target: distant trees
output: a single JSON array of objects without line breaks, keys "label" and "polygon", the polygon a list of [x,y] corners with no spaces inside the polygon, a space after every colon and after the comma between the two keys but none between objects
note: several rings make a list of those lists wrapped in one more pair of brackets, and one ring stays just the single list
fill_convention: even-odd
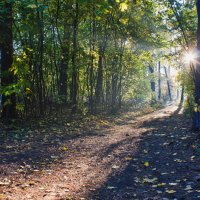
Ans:
[{"label": "distant trees", "polygon": [[[147,98],[151,92],[151,87],[146,72],[146,62],[151,59],[152,52],[154,48],[162,46],[163,41],[162,34],[166,29],[162,24],[162,13],[158,13],[160,4],[161,3],[148,0],[135,2],[114,0],[110,1],[91,0],[87,1],[79,0],[68,0],[70,1],[57,0],[11,1],[5,0],[3,5],[1,2],[1,13],[5,13],[0,20],[1,29],[0,27],[2,59],[1,66],[2,71],[1,84],[1,92],[3,95],[3,110],[2,115],[8,117],[15,116],[16,112],[23,116],[28,115],[36,116],[45,114],[62,107],[70,108],[74,112],[80,109],[85,108],[91,112],[96,113],[102,111],[116,112],[121,106],[123,101],[140,96],[142,98]],[[12,15],[12,10],[14,10],[15,15]]]}]

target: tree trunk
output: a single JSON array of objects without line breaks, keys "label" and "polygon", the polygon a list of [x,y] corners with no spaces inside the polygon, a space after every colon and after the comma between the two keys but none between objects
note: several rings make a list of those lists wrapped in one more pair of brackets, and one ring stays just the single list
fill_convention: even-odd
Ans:
[{"label": "tree trunk", "polygon": [[95,92],[96,106],[98,107],[101,101],[101,99],[103,92],[103,58],[101,50],[100,49],[99,53],[98,68],[97,77],[96,92]]},{"label": "tree trunk", "polygon": [[103,61],[104,53],[106,48],[107,42],[107,30],[105,27],[105,34],[104,34],[102,42],[100,42],[99,51],[98,70],[97,68],[97,80],[95,92],[95,108],[97,112],[99,106],[102,102],[103,96],[103,70],[104,72]]},{"label": "tree trunk", "polygon": [[[7,3],[7,1],[3,1],[4,5],[2,9],[6,10],[5,14],[2,15],[2,19],[0,21],[0,38],[1,58],[1,70],[2,74],[1,83],[2,87],[6,87],[11,85],[14,84],[15,80],[14,74],[10,71],[13,61],[13,46],[12,25],[13,20],[12,13],[12,3]],[[11,94],[7,95],[3,94],[2,99],[2,118],[12,118],[16,117],[16,95],[13,91]]]},{"label": "tree trunk", "polygon": [[76,2],[74,14],[73,27],[73,45],[72,62],[72,85],[71,92],[72,108],[72,112],[76,111],[77,109],[77,102],[78,84],[78,77],[77,60],[77,41],[78,17],[79,8],[78,7],[78,3]]},{"label": "tree trunk", "polygon": [[161,100],[161,63],[159,60],[158,65],[158,100]]},{"label": "tree trunk", "polygon": [[112,66],[112,79],[111,77],[112,83],[112,94],[111,99],[112,97],[111,103],[112,103],[111,107],[111,111],[112,113],[116,113],[117,109],[117,90],[118,76],[117,71],[118,57],[116,56],[114,56]]},{"label": "tree trunk", "polygon": [[153,67],[149,65],[149,70],[152,77],[151,78],[151,82],[150,80],[151,86],[151,91],[154,92],[155,92],[155,85],[154,72],[154,67]]},{"label": "tree trunk", "polygon": [[[44,15],[43,11],[39,12],[39,6],[37,9],[36,17],[37,16],[38,34],[38,61],[36,65],[36,74],[37,86],[37,90],[39,101],[39,114],[42,115],[44,114],[45,106],[45,91],[44,76],[43,71],[44,53]],[[38,0],[35,0],[36,5],[38,5]]]},{"label": "tree trunk", "polygon": [[166,67],[164,67],[166,79],[167,79],[167,84],[168,92],[169,100],[172,101],[171,91],[169,78],[168,75]]},{"label": "tree trunk", "polygon": [[59,91],[59,95],[61,95],[65,97],[66,100],[67,96],[67,82],[68,84],[67,74],[69,59],[69,55],[70,37],[70,26],[66,24],[64,26],[64,32],[63,45],[61,51],[61,61],[60,72]]}]

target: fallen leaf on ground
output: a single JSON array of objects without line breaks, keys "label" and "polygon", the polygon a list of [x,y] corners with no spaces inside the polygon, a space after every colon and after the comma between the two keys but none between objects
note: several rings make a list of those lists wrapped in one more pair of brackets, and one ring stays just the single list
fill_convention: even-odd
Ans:
[{"label": "fallen leaf on ground", "polygon": [[68,147],[61,147],[60,150],[67,151],[68,149]]},{"label": "fallen leaf on ground", "polygon": [[131,161],[133,159],[130,157],[125,157],[126,162],[127,161]]},{"label": "fallen leaf on ground", "polygon": [[185,189],[183,190],[191,190],[192,189],[191,185],[187,185]]},{"label": "fallen leaf on ground", "polygon": [[151,183],[158,180],[157,178],[150,179],[148,178],[144,178],[143,181],[143,183]]},{"label": "fallen leaf on ground", "polygon": [[112,169],[119,169],[121,167],[114,165],[113,164]]},{"label": "fallen leaf on ground", "polygon": [[109,190],[114,189],[117,187],[112,186],[108,186],[107,189],[111,189]]},{"label": "fallen leaf on ground", "polygon": [[149,162],[145,161],[147,162],[144,162],[144,166],[149,167]]},{"label": "fallen leaf on ground", "polygon": [[175,186],[179,183],[169,183],[169,185],[174,186]]},{"label": "fallen leaf on ground", "polygon": [[166,193],[171,194],[175,193],[177,191],[173,190],[166,190]]}]

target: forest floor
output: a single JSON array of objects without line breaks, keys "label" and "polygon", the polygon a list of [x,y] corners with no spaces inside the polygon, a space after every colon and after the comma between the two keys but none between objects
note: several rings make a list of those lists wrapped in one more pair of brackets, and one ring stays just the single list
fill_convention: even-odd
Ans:
[{"label": "forest floor", "polygon": [[200,199],[200,141],[199,133],[190,131],[190,121],[176,112],[177,107],[173,106],[167,106],[169,107],[137,117],[133,112],[123,113],[119,116],[112,116],[101,119],[94,117],[93,119],[85,117],[82,119],[74,119],[70,121],[63,116],[51,118],[38,122],[29,122],[12,126],[8,126],[1,124],[0,131],[0,199],[11,200],[135,200],[170,199],[185,200]]}]

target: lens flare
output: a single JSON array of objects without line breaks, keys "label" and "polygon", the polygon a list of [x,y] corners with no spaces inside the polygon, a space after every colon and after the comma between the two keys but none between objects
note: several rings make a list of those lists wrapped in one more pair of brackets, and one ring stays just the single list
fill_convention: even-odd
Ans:
[{"label": "lens flare", "polygon": [[188,64],[192,62],[194,62],[197,57],[197,55],[193,52],[187,52],[184,56],[184,62]]}]

